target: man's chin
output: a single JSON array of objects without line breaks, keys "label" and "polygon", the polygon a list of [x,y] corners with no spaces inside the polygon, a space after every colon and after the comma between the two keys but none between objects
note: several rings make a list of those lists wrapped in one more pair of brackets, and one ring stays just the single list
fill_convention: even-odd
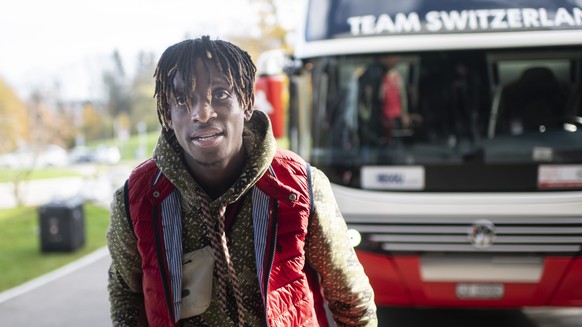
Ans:
[{"label": "man's chin", "polygon": [[205,168],[217,168],[221,167],[224,164],[225,160],[224,158],[220,159],[213,160],[211,159],[206,159],[192,158],[194,163],[198,166]]}]

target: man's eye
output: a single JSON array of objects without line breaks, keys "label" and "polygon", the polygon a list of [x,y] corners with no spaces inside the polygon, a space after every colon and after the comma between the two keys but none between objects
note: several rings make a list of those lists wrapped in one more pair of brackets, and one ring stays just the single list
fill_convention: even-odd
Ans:
[{"label": "man's eye", "polygon": [[186,104],[185,98],[178,96],[180,97],[176,97],[176,104],[179,106],[185,106]]},{"label": "man's eye", "polygon": [[218,91],[214,93],[214,98],[218,100],[225,100],[231,95],[226,91]]}]

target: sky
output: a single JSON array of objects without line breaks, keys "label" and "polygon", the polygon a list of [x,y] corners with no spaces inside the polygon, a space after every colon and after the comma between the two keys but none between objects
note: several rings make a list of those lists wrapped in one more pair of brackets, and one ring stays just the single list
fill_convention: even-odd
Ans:
[{"label": "sky", "polygon": [[[119,51],[126,67],[130,68],[132,62],[140,51],[152,52],[159,55],[169,46],[181,40],[186,36],[194,37],[207,34],[214,38],[224,38],[232,32],[256,33],[251,28],[256,25],[256,15],[246,0],[20,0],[3,2],[0,6],[0,78],[9,85],[23,98],[35,88],[51,88],[58,83],[61,96],[67,99],[85,98],[94,96],[101,84],[102,63],[111,57],[115,50]],[[281,23],[285,26],[291,26],[296,23],[295,17],[298,0],[280,0],[279,4],[285,6]]]}]

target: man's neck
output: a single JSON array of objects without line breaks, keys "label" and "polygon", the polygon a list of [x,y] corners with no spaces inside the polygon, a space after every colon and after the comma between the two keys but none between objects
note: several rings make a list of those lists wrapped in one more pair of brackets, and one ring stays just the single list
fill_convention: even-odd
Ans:
[{"label": "man's neck", "polygon": [[245,165],[246,156],[244,153],[238,158],[231,158],[226,165],[222,165],[219,163],[215,165],[188,164],[191,174],[197,182],[213,200],[218,198],[228,191],[241,175]]}]

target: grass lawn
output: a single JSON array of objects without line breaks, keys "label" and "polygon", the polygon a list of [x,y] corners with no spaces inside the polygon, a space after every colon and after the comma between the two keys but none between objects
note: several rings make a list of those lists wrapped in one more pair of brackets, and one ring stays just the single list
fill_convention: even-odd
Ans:
[{"label": "grass lawn", "polygon": [[136,155],[141,145],[145,146],[144,153],[146,157],[150,157],[157,142],[160,132],[148,132],[142,140],[138,135],[134,135],[130,136],[127,140],[122,141],[113,139],[106,140],[102,140],[91,142],[87,144],[89,147],[94,149],[101,145],[108,146],[116,146],[119,148],[121,156],[121,160],[132,160],[136,159]]},{"label": "grass lawn", "polygon": [[19,285],[58,268],[100,248],[105,246],[105,235],[109,220],[109,210],[86,202],[84,206],[85,216],[85,245],[73,252],[42,253],[40,247],[40,236],[38,211],[36,207],[25,207],[13,209],[0,209],[0,292]]}]

